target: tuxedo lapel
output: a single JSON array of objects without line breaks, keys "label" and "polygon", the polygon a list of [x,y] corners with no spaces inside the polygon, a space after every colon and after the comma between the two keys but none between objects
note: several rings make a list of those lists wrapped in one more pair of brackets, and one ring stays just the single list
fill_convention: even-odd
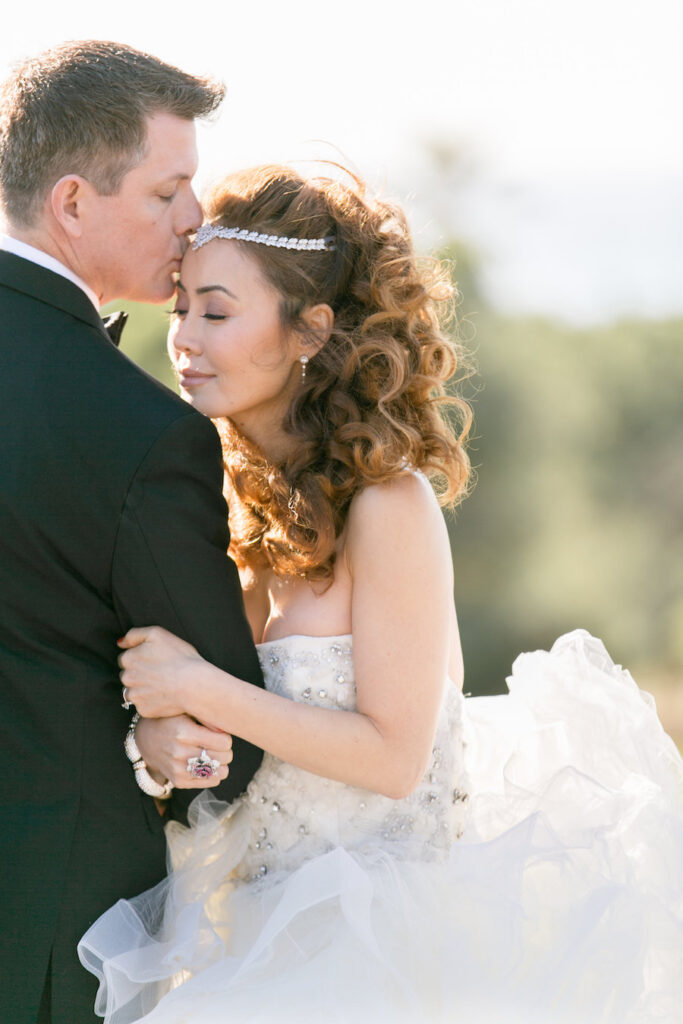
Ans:
[{"label": "tuxedo lapel", "polygon": [[82,289],[63,276],[16,255],[5,251],[0,251],[0,284],[31,297],[42,303],[52,306],[99,330],[105,338],[108,338],[103,322],[98,312]]}]

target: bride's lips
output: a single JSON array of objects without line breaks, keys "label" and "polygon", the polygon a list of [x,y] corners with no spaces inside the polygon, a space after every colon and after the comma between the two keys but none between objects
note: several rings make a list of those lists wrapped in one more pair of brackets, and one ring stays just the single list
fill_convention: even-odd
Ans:
[{"label": "bride's lips", "polygon": [[176,370],[180,386],[186,389],[198,386],[212,379],[216,375],[203,373],[198,371],[186,370]]}]

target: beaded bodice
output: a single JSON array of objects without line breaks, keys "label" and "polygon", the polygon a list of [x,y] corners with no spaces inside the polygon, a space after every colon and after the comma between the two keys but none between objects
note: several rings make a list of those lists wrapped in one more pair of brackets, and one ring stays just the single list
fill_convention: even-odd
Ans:
[{"label": "beaded bodice", "polygon": [[[406,798],[397,800],[309,773],[266,754],[243,799],[249,814],[249,847],[236,872],[240,878],[253,880],[277,870],[291,871],[304,861],[338,845],[353,850],[371,845],[391,849],[392,855],[433,859],[445,851],[462,830],[466,813],[467,790],[465,781],[461,722],[462,696],[452,684],[446,683],[429,769],[419,787]],[[355,710],[356,698],[351,637],[293,636],[259,645],[259,656],[268,690],[290,699],[332,709]]]}]

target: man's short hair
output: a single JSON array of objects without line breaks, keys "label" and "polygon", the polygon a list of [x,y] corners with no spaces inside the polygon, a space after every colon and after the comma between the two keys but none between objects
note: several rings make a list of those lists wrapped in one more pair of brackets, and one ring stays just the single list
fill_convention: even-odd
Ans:
[{"label": "man's short hair", "polygon": [[50,187],[64,175],[75,172],[90,181],[102,195],[117,193],[125,174],[144,158],[148,116],[163,112],[189,120],[209,115],[221,104],[225,86],[210,79],[194,77],[152,56],[121,44],[97,40],[64,43],[18,65],[0,89],[0,200],[11,223],[31,227]]}]

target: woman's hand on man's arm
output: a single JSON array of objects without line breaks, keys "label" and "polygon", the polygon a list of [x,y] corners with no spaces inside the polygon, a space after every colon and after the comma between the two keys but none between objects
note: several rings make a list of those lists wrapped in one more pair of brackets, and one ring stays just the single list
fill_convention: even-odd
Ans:
[{"label": "woman's hand on man's arm", "polygon": [[[136,740],[142,756],[151,772],[157,773],[170,781],[176,789],[201,789],[215,787],[228,776],[229,766],[233,756],[231,735],[207,728],[186,715],[156,719],[141,718],[136,729]],[[220,762],[220,767],[216,775],[201,779],[193,777],[187,770],[187,759],[198,756],[205,750],[209,757]]]}]

